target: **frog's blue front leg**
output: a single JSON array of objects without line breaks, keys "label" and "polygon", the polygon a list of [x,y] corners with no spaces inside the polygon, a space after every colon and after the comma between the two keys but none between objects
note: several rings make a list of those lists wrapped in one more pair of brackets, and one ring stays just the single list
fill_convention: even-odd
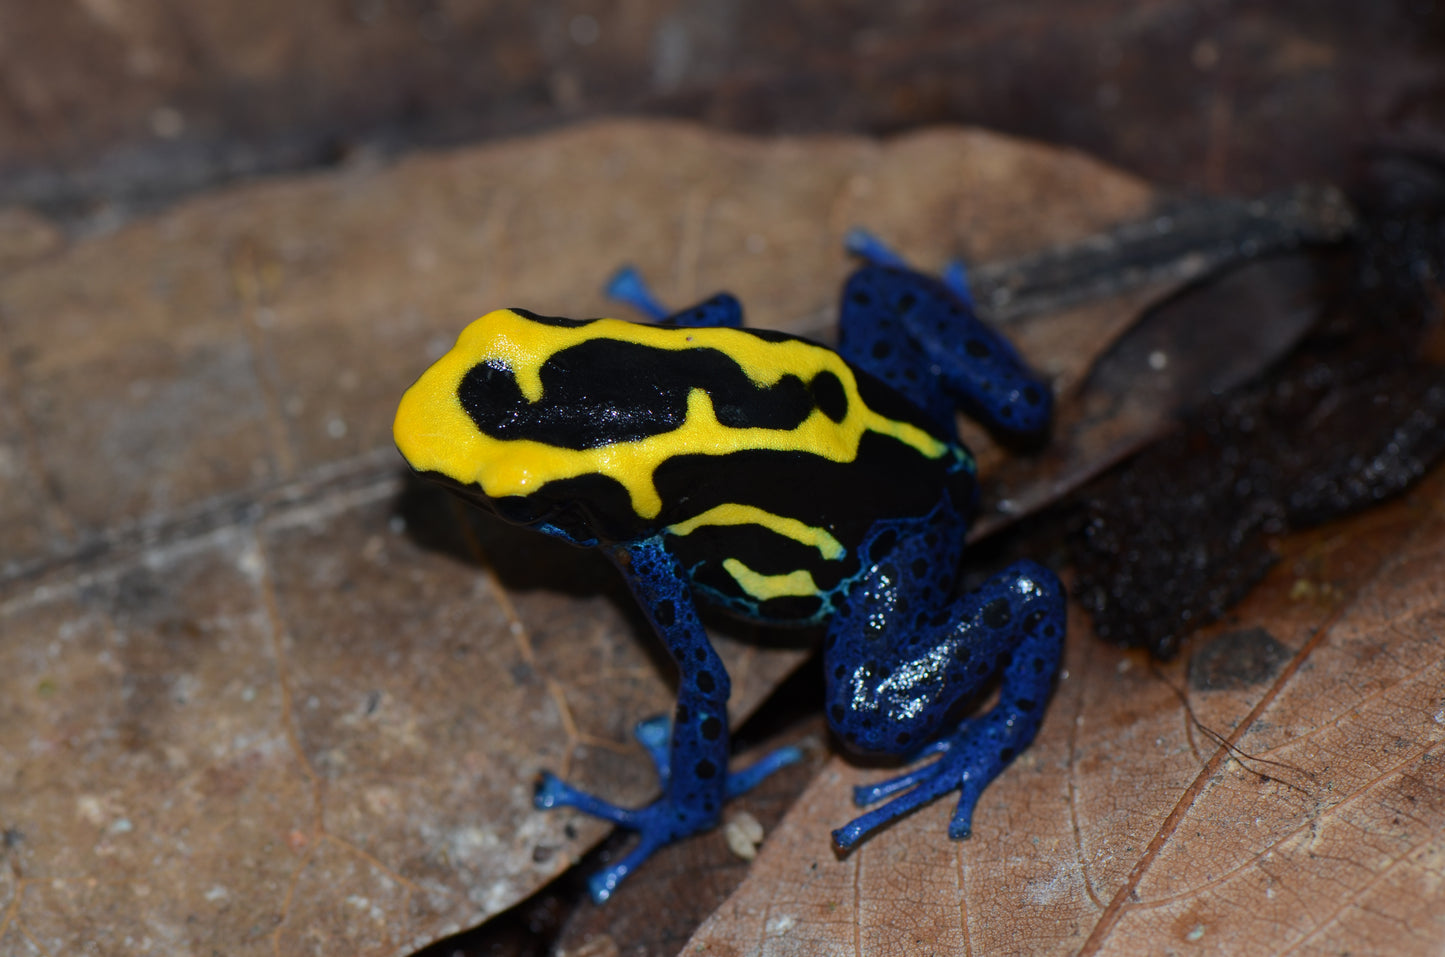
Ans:
[{"label": "frog's blue front leg", "polygon": [[[938,567],[948,561],[922,532],[933,525],[945,543],[962,525],[947,506],[943,506],[911,535],[900,529],[880,529],[879,534],[896,536],[897,545],[873,567],[850,597],[848,609],[829,624],[826,649],[828,719],[839,736],[856,750],[935,758],[933,762],[897,778],[856,790],[859,805],[892,797],[891,801],[833,832],[838,847],[849,850],[863,835],[949,792],[962,792],[949,832],[955,840],[969,835],[973,810],[984,788],[1034,739],[1059,665],[1065,628],[1063,588],[1053,574],[1034,562],[1020,561],[950,607],[939,603]],[[985,714],[965,720],[950,729],[945,725],[953,708],[1002,670],[999,704]]]},{"label": "frog's blue front leg", "polygon": [[801,758],[797,748],[782,748],[741,772],[728,772],[729,740],[726,706],[730,690],[729,676],[701,626],[683,569],[658,538],[615,549],[610,555],[622,571],[653,628],[663,640],[679,671],[678,699],[672,722],[658,717],[638,724],[636,735],[654,761],[663,785],[663,796],[643,809],[624,809],[569,786],[550,774],[544,775],[533,801],[540,808],[571,806],[640,833],[640,843],[624,859],[588,879],[591,895],[599,903],[607,899],[621,880],[659,847],[718,824],[723,801],[749,790],[770,773]]},{"label": "frog's blue front leg", "polygon": [[729,293],[720,293],[684,310],[672,312],[657,299],[635,267],[624,266],[609,280],[604,291],[608,297],[633,307],[654,322],[687,327],[738,327],[742,325],[742,309],[738,300]]}]

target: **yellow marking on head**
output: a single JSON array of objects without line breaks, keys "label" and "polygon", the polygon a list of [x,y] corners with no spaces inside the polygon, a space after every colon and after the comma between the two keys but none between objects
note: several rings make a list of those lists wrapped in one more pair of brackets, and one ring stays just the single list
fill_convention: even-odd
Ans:
[{"label": "yellow marking on head", "polygon": [[818,594],[818,589],[810,572],[802,569],[780,575],[767,575],[756,572],[734,557],[723,560],[723,567],[746,593],[759,600],[765,600],[781,597],[810,596]]},{"label": "yellow marking on head", "polygon": [[[656,518],[662,506],[652,475],[661,462],[682,454],[722,455],[745,450],[805,451],[839,463],[854,461],[863,433],[871,431],[891,436],[930,458],[942,458],[952,447],[919,427],[882,416],[862,403],[851,368],[833,351],[801,340],[771,342],[738,329],[653,326],[603,318],[580,326],[550,325],[505,309],[489,313],[465,328],[452,349],[428,369],[403,396],[394,423],[394,439],[401,454],[417,470],[437,472],[465,485],[476,484],[491,499],[532,493],[548,482],[596,473],[614,478],[628,491],[634,511],[642,518]],[[612,339],[667,351],[712,347],[732,358],[758,387],[773,387],[784,375],[795,374],[807,382],[826,370],[837,376],[849,403],[844,421],[836,424],[818,409],[793,429],[731,428],[718,423],[709,394],[700,386],[688,395],[686,421],[665,433],[584,450],[567,449],[528,439],[500,440],[482,433],[463,409],[458,394],[467,371],[482,363],[503,364],[512,372],[523,396],[532,403],[542,399],[541,368],[549,358],[565,349],[596,339]]]},{"label": "yellow marking on head", "polygon": [[843,558],[846,551],[843,545],[825,529],[810,526],[798,520],[775,514],[753,506],[734,503],[727,503],[712,508],[688,520],[669,526],[667,531],[682,537],[702,526],[717,525],[758,525],[785,537],[816,548],[825,559],[834,560]]}]

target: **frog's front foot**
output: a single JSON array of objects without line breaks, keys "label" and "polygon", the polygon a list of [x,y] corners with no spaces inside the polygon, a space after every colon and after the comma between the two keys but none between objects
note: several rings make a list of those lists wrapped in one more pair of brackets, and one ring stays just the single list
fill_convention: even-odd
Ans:
[{"label": "frog's front foot", "polygon": [[801,760],[801,750],[791,746],[778,749],[744,770],[727,773],[715,796],[674,795],[670,762],[671,721],[661,716],[639,722],[634,732],[655,765],[663,787],[663,796],[639,809],[622,808],[566,784],[551,773],[544,772],[534,793],[534,806],[540,809],[571,807],[639,833],[640,841],[621,861],[589,877],[588,884],[593,901],[600,904],[609,898],[620,882],[657,849],[715,825],[720,818],[720,802],[747,792],[776,770]]}]

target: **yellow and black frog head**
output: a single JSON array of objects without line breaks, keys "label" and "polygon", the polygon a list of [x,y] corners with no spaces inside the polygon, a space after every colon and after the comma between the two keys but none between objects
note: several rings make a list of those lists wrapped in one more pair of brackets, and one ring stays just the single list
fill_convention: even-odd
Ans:
[{"label": "yellow and black frog head", "polygon": [[800,458],[846,465],[857,462],[865,434],[888,436],[916,456],[936,461],[948,459],[952,444],[929,433],[916,414],[905,420],[878,413],[863,399],[855,371],[833,351],[786,334],[761,330],[643,325],[611,319],[570,320],[503,308],[468,325],[453,348],[422,375],[403,397],[393,428],[398,449],[413,469],[445,483],[509,521],[533,526],[583,546],[647,538],[724,501],[750,501],[748,487],[778,486]]}]

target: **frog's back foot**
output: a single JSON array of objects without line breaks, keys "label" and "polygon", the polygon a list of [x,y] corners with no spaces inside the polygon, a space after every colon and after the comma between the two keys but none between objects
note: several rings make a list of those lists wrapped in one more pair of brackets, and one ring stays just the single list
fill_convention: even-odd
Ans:
[{"label": "frog's back foot", "polygon": [[[932,730],[929,714],[942,715],[996,672],[998,660],[1005,660],[998,703],[987,713],[961,721],[932,745],[914,753],[914,757],[939,755],[933,762],[894,778],[854,790],[859,805],[887,799],[885,803],[832,833],[838,848],[847,851],[868,833],[956,789],[961,795],[948,832],[953,839],[969,836],[973,811],[985,787],[1034,740],[1061,661],[1065,622],[1064,590],[1052,572],[1034,562],[1020,561],[959,602],[951,623],[916,642],[886,638],[883,644],[903,647],[908,653],[895,660],[869,646],[868,667],[851,673],[846,665],[833,674],[828,689],[830,723],[847,742],[876,751],[900,751]],[[879,703],[920,715],[917,727],[894,720],[880,724],[876,717]],[[903,710],[897,696],[909,686],[892,676],[921,675],[918,700]],[[942,675],[929,673],[927,663],[946,659],[950,664]],[[934,686],[947,687],[954,694],[936,699],[929,697]],[[865,706],[849,708],[847,702],[862,702]],[[857,657],[844,651],[842,661]]]},{"label": "frog's back foot", "polygon": [[657,299],[637,269],[629,265],[624,265],[609,279],[604,288],[605,295],[612,300],[628,305],[653,321],[660,321],[668,317],[668,310]]},{"label": "frog's back foot", "polygon": [[[911,269],[906,260],[871,232],[855,226],[845,236],[844,242],[845,250],[873,265],[889,266],[900,269]],[[970,309],[975,307],[967,276],[966,267],[962,260],[956,259],[948,263],[941,276],[943,283]]]},{"label": "frog's back foot", "polygon": [[638,270],[631,266],[624,266],[617,271],[604,287],[605,296],[635,309],[654,322],[685,327],[740,327],[743,323],[742,307],[738,300],[729,293],[719,293],[686,309],[672,312],[658,300]]},{"label": "frog's back foot", "polygon": [[845,285],[840,308],[840,353],[912,400],[942,424],[950,424],[955,409],[960,409],[1007,438],[1024,439],[1044,434],[1052,415],[1052,394],[1049,385],[1029,370],[1008,340],[977,317],[967,299],[945,282],[908,269],[872,262],[855,270]]}]

